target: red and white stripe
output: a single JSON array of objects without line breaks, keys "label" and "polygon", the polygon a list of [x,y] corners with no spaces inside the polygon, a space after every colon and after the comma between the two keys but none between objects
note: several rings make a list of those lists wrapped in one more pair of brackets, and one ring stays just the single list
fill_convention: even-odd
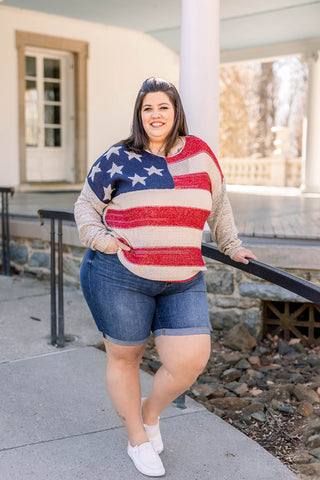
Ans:
[{"label": "red and white stripe", "polygon": [[216,159],[205,143],[194,137],[187,137],[185,146],[181,153],[173,157],[167,157],[168,168],[175,182],[175,189],[144,190],[125,193],[115,197],[105,212],[104,220],[107,226],[133,248],[128,252],[122,251],[118,254],[121,262],[132,272],[145,278],[161,280],[181,281],[189,279],[205,268],[201,253],[201,244],[203,227],[211,211],[213,191],[220,186],[223,178],[220,168]]}]

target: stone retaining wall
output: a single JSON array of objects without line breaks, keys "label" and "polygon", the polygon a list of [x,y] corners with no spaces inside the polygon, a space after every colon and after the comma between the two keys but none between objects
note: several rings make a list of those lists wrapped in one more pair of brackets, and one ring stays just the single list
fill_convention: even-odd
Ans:
[{"label": "stone retaining wall", "polygon": [[[228,330],[238,323],[242,323],[257,340],[261,338],[263,325],[261,308],[263,300],[276,301],[289,301],[306,303],[305,299],[277,286],[229,266],[207,259],[207,270],[205,274],[208,293],[208,300],[211,324],[214,329]],[[20,274],[35,276],[42,280],[50,280],[50,243],[44,240],[16,238],[11,241],[11,263]],[[64,254],[63,259],[65,284],[79,286],[79,273],[81,262],[85,249],[77,246],[64,245]],[[290,273],[314,283],[320,285],[320,270],[312,270],[294,269],[284,268]]]}]

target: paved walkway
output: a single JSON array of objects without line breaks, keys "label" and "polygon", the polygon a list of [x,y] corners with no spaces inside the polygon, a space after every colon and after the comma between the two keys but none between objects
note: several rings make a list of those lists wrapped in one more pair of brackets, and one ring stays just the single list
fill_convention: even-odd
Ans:
[{"label": "paved walkway", "polygon": [[[299,190],[291,188],[234,186],[228,186],[229,197],[232,206],[237,227],[242,237],[269,238],[320,240],[320,194],[300,194]],[[73,210],[74,203],[78,196],[79,192],[16,192],[10,200],[9,209],[10,215],[24,215],[36,217],[38,209],[50,209]]]},{"label": "paved walkway", "polygon": [[[74,340],[63,349],[57,349],[49,344],[50,318],[49,285],[33,279],[1,276],[0,281],[0,470],[0,480],[132,480],[144,478],[134,467],[126,452],[126,433],[112,407],[105,385],[106,355],[95,346],[102,343],[80,291],[69,287],[65,287],[65,304],[66,334]],[[165,446],[162,458],[167,472],[165,478],[175,480],[270,480],[274,478],[285,480],[293,480],[298,478],[260,446],[189,398],[186,410],[180,410],[171,405],[162,413],[161,424]],[[146,396],[152,387],[152,377],[141,370],[142,392]]]}]

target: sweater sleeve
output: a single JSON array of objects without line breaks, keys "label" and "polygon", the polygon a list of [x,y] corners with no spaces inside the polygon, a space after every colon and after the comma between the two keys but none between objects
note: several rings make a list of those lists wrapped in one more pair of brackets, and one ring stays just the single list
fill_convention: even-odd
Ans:
[{"label": "sweater sleeve", "polygon": [[207,222],[211,230],[213,238],[221,252],[231,257],[241,248],[242,242],[238,237],[238,231],[235,224],[232,209],[227,194],[225,182],[224,179],[217,192],[213,196],[211,212],[207,220]]},{"label": "sweater sleeve", "polygon": [[92,249],[95,250],[105,251],[111,236],[103,222],[102,217],[103,211],[107,205],[99,199],[91,189],[87,180],[86,180],[83,188],[75,204],[74,211],[75,219],[77,226],[80,240],[83,245]]},{"label": "sweater sleeve", "polygon": [[75,204],[74,213],[81,243],[87,247],[104,252],[110,240],[111,235],[103,221],[103,214],[107,206],[112,199],[115,191],[116,191],[115,178],[111,173],[110,168],[115,160],[119,155],[120,146],[116,147],[115,146],[106,151],[92,166],[86,180],[83,188]]}]

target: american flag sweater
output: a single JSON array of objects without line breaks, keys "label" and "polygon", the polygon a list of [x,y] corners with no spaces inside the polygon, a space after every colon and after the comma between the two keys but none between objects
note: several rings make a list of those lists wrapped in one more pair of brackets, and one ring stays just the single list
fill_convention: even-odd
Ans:
[{"label": "american flag sweater", "polygon": [[88,175],[81,193],[75,205],[75,217],[81,242],[86,246],[103,252],[107,246],[110,234],[122,240],[131,247],[130,251],[122,251],[118,253],[119,260],[126,268],[137,275],[147,279],[165,281],[184,281],[190,279],[200,271],[206,269],[201,254],[202,231],[207,221],[219,250],[232,257],[241,246],[227,194],[222,172],[215,156],[206,143],[197,137],[187,136],[184,140],[184,147],[178,154],[168,157],[157,156],[146,151],[139,154],[130,151],[123,145],[112,146],[93,165]]}]

